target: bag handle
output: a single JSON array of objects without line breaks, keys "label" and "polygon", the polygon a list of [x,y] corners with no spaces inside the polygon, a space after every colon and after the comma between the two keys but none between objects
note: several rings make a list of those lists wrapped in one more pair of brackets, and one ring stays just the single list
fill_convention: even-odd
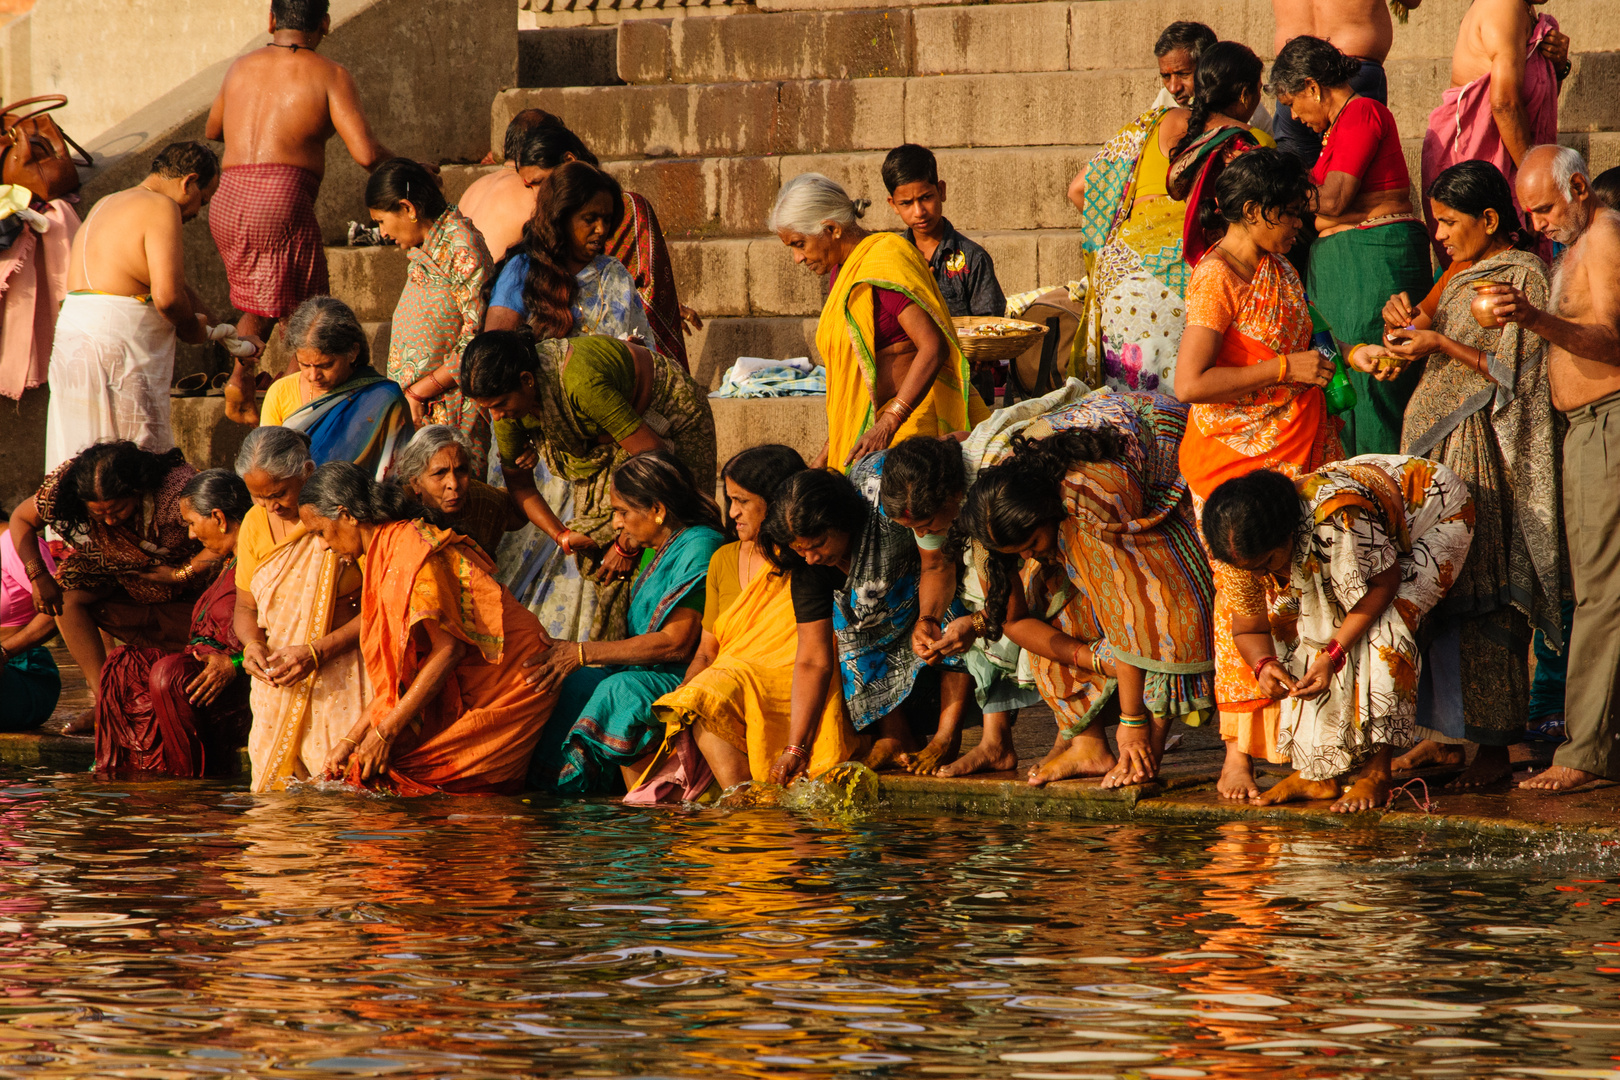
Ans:
[{"label": "bag handle", "polygon": [[60,94],[48,94],[22,99],[0,107],[0,115],[6,115],[20,108],[40,102],[52,102],[38,109],[17,121],[19,123],[41,113],[51,111],[65,106],[68,101],[67,96]]}]

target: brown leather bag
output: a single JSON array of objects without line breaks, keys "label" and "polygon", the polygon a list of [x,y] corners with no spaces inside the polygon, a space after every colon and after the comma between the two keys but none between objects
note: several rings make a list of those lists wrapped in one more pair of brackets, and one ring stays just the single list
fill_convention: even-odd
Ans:
[{"label": "brown leather bag", "polygon": [[64,133],[48,113],[67,104],[67,98],[59,93],[23,99],[0,108],[0,182],[26,187],[43,200],[60,198],[77,191],[80,186],[79,171],[71,152],[77,152],[86,168],[94,165],[92,156]]}]

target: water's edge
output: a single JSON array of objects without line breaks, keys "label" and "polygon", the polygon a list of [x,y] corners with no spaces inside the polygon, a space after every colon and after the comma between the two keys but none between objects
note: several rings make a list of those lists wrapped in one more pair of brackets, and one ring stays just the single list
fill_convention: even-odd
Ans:
[{"label": "water's edge", "polygon": [[[1488,835],[1526,837],[1574,832],[1597,835],[1620,834],[1620,786],[1564,797],[1510,796],[1507,789],[1495,794],[1435,795],[1428,813],[1415,808],[1427,791],[1415,789],[1411,801],[1402,795],[1401,808],[1347,815],[1332,813],[1324,803],[1262,808],[1222,799],[1214,792],[1215,775],[1177,775],[1155,783],[1107,791],[1092,781],[1060,782],[1036,789],[1011,773],[950,779],[887,773],[878,777],[879,799],[885,808],[908,813],[964,814],[1061,820],[1199,822],[1242,821],[1293,822],[1309,826],[1335,825],[1457,831]],[[94,764],[92,740],[35,733],[0,734],[0,765],[87,772]],[[243,776],[250,770],[245,750],[240,757]]]}]

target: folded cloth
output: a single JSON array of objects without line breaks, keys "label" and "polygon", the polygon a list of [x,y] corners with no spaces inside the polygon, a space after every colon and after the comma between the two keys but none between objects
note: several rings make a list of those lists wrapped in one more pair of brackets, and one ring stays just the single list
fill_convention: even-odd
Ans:
[{"label": "folded cloth", "polygon": [[762,361],[757,358],[743,357],[726,373],[720,388],[708,395],[712,398],[761,398],[793,396],[826,395],[827,389],[825,368],[820,367],[809,368],[806,358],[783,361]]},{"label": "folded cloth", "polygon": [[46,471],[52,470],[93,443],[109,439],[127,439],[148,450],[163,453],[175,447],[170,414],[170,389],[177,341],[174,328],[150,303],[128,296],[76,292],[66,296],[58,316],[49,367],[50,394],[46,425]]},{"label": "folded cloth", "polygon": [[322,177],[300,167],[275,163],[225,167],[209,209],[209,227],[228,274],[231,303],[240,311],[270,318],[286,316],[308,297],[328,294],[330,290],[322,233],[313,208]]}]

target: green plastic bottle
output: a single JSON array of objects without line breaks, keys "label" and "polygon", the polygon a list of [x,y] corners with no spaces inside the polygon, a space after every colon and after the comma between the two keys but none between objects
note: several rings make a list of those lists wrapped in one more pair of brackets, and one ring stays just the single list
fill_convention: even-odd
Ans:
[{"label": "green plastic bottle", "polygon": [[1312,303],[1308,305],[1312,326],[1312,343],[1316,351],[1325,358],[1333,361],[1335,368],[1334,375],[1324,390],[1328,410],[1330,414],[1336,416],[1352,410],[1357,404],[1357,393],[1349,377],[1347,364],[1339,349],[1330,327]]}]

